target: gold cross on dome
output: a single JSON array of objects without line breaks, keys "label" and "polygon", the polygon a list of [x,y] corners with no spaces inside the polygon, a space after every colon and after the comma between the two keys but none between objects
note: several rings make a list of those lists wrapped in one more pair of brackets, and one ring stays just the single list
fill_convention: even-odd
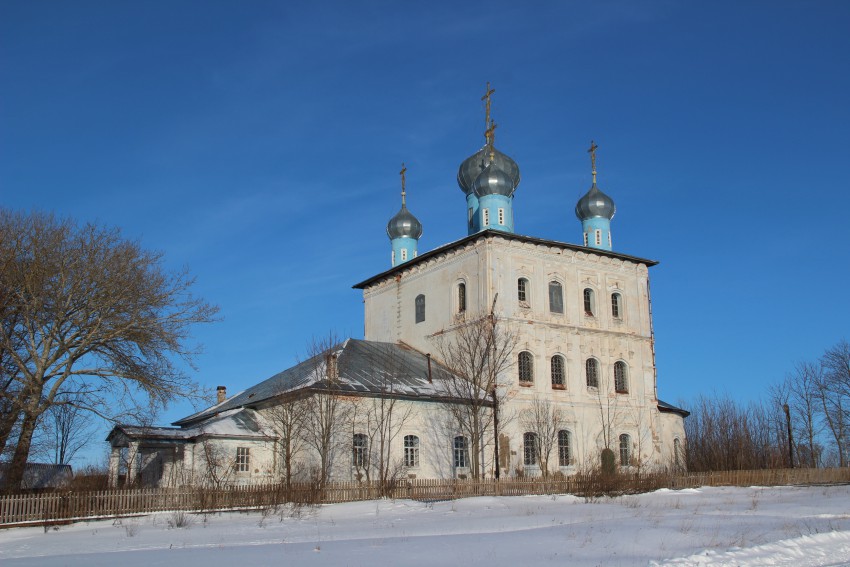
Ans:
[{"label": "gold cross on dome", "polygon": [[406,181],[405,174],[407,169],[404,163],[402,163],[402,168],[400,172],[402,190],[401,194],[402,198],[402,205],[405,205],[406,190],[405,187]]},{"label": "gold cross on dome", "polygon": [[487,141],[488,145],[490,145],[491,149],[491,156],[493,153],[492,148],[494,147],[495,137],[495,129],[497,128],[497,124],[491,121],[488,126],[487,130],[485,132],[485,137]]},{"label": "gold cross on dome", "polygon": [[597,175],[596,166],[596,151],[598,147],[592,139],[590,148],[586,151],[591,154],[592,169],[593,183],[596,184],[596,173]]},{"label": "gold cross on dome", "polygon": [[491,105],[491,97],[496,91],[490,87],[490,83],[487,82],[485,95],[480,99],[485,102],[485,127],[489,128],[491,120],[490,121]]}]

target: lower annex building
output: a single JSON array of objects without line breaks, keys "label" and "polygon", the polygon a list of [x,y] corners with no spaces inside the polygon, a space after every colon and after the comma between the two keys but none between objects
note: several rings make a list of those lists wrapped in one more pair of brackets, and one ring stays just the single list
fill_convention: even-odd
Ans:
[{"label": "lower annex building", "polygon": [[402,206],[386,227],[391,243],[391,268],[353,286],[364,292],[366,337],[325,346],[311,358],[229,398],[220,385],[217,404],[165,427],[116,425],[110,433],[110,485],[139,483],[148,486],[247,484],[322,477],[337,480],[572,474],[599,466],[603,450],[611,451],[619,468],[632,471],[681,466],[685,444],[684,411],[658,399],[648,270],[658,262],[613,251],[611,229],[615,202],[596,186],[596,144],[590,144],[592,185],[575,207],[584,240],[578,245],[515,234],[512,202],[520,180],[519,166],[496,148],[487,84],[485,145],[460,165],[457,180],[466,200],[467,236],[420,255],[417,248],[423,225],[406,207],[405,167],[401,170]]}]

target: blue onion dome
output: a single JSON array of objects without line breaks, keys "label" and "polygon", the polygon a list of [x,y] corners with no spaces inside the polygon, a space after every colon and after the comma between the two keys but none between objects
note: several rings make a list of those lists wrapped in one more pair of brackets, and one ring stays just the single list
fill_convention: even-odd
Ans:
[{"label": "blue onion dome", "polygon": [[387,225],[387,232],[388,236],[391,240],[401,237],[409,237],[415,239],[420,238],[423,232],[421,223],[403,204],[400,211],[390,219]]},{"label": "blue onion dome", "polygon": [[[466,195],[470,194],[473,190],[473,184],[478,177],[490,162],[491,146],[487,144],[474,154],[461,163],[457,176],[458,185]],[[493,160],[497,168],[503,171],[511,178],[511,182],[515,191],[520,182],[520,173],[519,168],[515,161],[495,148],[493,148]]]},{"label": "blue onion dome", "polygon": [[598,217],[612,219],[616,211],[615,203],[612,198],[607,195],[597,188],[595,182],[589,191],[582,197],[578,201],[575,209],[575,213],[579,220],[585,220]]},{"label": "blue onion dome", "polygon": [[476,196],[480,198],[487,195],[502,195],[510,197],[515,190],[515,186],[511,177],[493,162],[488,164],[475,180],[472,188]]}]

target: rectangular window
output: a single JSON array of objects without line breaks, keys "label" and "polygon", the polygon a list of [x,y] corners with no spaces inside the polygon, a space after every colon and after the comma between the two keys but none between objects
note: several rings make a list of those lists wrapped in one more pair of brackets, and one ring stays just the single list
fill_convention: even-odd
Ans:
[{"label": "rectangular window", "polygon": [[585,232],[583,235],[584,246],[588,246],[588,234]]},{"label": "rectangular window", "polygon": [[501,225],[505,225],[505,219],[504,208],[498,208],[498,224]]},{"label": "rectangular window", "polygon": [[353,434],[353,442],[352,465],[356,468],[364,468],[368,462],[368,456],[367,452],[368,448],[368,439],[366,435],[361,433]]},{"label": "rectangular window", "polygon": [[602,241],[601,230],[597,229],[595,231],[595,244],[597,245],[601,245]]},{"label": "rectangular window", "polygon": [[610,231],[608,234],[608,244],[609,248],[612,247],[612,239]]},{"label": "rectangular window", "polygon": [[563,467],[571,465],[571,450],[570,435],[569,431],[563,430],[558,432],[558,452],[559,466]]},{"label": "rectangular window", "polygon": [[391,263],[394,267],[396,261],[395,256],[395,252],[394,249],[391,253]]},{"label": "rectangular window", "polygon": [[559,282],[553,281],[549,283],[549,294],[550,312],[564,314],[563,297],[563,288]]},{"label": "rectangular window", "polygon": [[403,248],[401,250],[401,261],[406,261],[407,259],[407,249]]},{"label": "rectangular window", "polygon": [[518,301],[522,303],[527,303],[528,296],[527,289],[528,281],[524,278],[520,278],[517,283]]},{"label": "rectangular window", "polygon": [[419,440],[418,436],[412,435],[408,435],[404,437],[404,461],[405,467],[414,468],[419,466]]},{"label": "rectangular window", "polygon": [[489,221],[489,209],[483,207],[482,212],[482,222],[483,226],[489,226],[490,222]]},{"label": "rectangular window", "polygon": [[249,447],[237,447],[236,462],[236,472],[248,472],[250,467],[249,451]]},{"label": "rectangular window", "polygon": [[462,436],[454,437],[453,451],[454,463],[455,468],[464,468],[468,467],[468,451],[466,438]]},{"label": "rectangular window", "polygon": [[418,323],[425,321],[425,296],[421,294],[415,298],[415,322]]},{"label": "rectangular window", "polygon": [[473,227],[473,208],[471,207],[469,208],[468,209],[468,226],[471,230]]}]

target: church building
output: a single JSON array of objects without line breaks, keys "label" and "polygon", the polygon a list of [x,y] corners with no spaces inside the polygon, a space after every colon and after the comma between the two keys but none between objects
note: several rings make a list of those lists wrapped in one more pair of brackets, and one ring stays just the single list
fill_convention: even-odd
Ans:
[{"label": "church building", "polygon": [[487,128],[483,147],[461,163],[457,177],[465,205],[466,235],[450,243],[420,254],[417,246],[424,228],[406,204],[406,168],[401,169],[401,207],[385,228],[390,241],[390,268],[353,286],[364,293],[365,337],[324,345],[307,360],[233,396],[220,386],[218,404],[165,427],[118,425],[111,431],[110,483],[173,486],[188,484],[245,484],[321,478],[329,480],[565,475],[597,469],[606,451],[621,470],[633,472],[683,466],[685,411],[659,400],[648,269],[658,262],[614,251],[611,223],[616,210],[614,200],[597,186],[596,144],[590,143],[591,183],[574,208],[582,231],[579,245],[515,233],[513,202],[520,183],[519,165],[495,147],[495,124],[491,118],[491,90],[484,95]]}]

